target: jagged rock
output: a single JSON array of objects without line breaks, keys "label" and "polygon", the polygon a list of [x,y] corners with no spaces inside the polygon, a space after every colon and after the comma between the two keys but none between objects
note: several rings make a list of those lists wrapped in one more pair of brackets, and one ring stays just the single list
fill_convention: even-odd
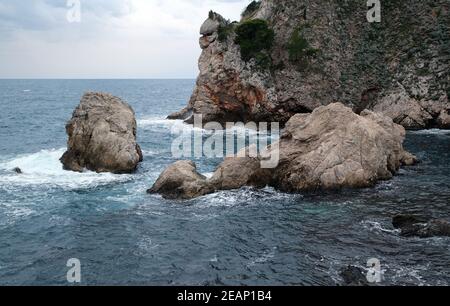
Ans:
[{"label": "jagged rock", "polygon": [[22,170],[18,167],[15,168],[11,171],[13,171],[18,174],[23,174]]},{"label": "jagged rock", "polygon": [[219,166],[211,179],[205,179],[196,172],[192,161],[187,165],[183,161],[182,166],[189,169],[184,171],[174,171],[181,166],[177,163],[167,169],[159,178],[152,190],[177,198],[189,198],[220,190],[237,189],[244,186],[263,187],[269,185],[287,192],[297,192],[305,190],[370,187],[379,181],[392,178],[402,165],[413,165],[417,160],[414,156],[403,149],[405,130],[402,126],[395,124],[389,117],[369,111],[365,111],[358,115],[349,108],[340,103],[336,103],[320,107],[311,114],[299,114],[291,118],[286,125],[285,131],[278,144],[267,148],[269,154],[276,156],[274,150],[279,149],[279,165],[273,169],[262,169],[261,164],[261,157],[228,158]]},{"label": "jagged rock", "polygon": [[366,272],[361,268],[353,266],[347,266],[341,270],[340,274],[344,282],[345,287],[346,286],[368,286],[370,285],[368,281],[366,276]]},{"label": "jagged rock", "polygon": [[136,131],[137,127],[134,112],[130,106],[119,98],[105,93],[97,93],[89,92],[83,96],[80,103],[74,112],[71,120],[67,123],[66,128],[68,136],[68,149],[64,154],[61,159],[64,169],[80,172],[86,169],[98,172],[130,173],[136,170],[138,164],[143,158],[141,150],[136,141]]},{"label": "jagged rock", "polygon": [[[383,22],[378,26],[366,21],[367,8],[366,2],[350,1],[316,2],[305,0],[286,1],[262,0],[256,11],[241,22],[251,19],[265,19],[276,33],[274,46],[269,51],[272,63],[269,68],[261,68],[255,59],[246,62],[241,58],[240,46],[235,43],[235,33],[231,29],[227,39],[216,39],[218,23],[210,19],[202,26],[202,33],[208,35],[200,39],[202,51],[199,61],[200,72],[194,91],[186,109],[171,118],[186,119],[193,112],[203,114],[206,121],[278,121],[285,124],[295,113],[310,112],[320,106],[339,101],[359,112],[368,109],[384,113],[405,127],[413,129],[434,127],[449,128],[449,115],[448,84],[450,64],[446,47],[450,40],[450,30],[448,0],[431,0],[393,1],[383,4]],[[302,46],[309,46],[300,59],[291,57],[289,46],[295,30],[299,30]]]},{"label": "jagged rock", "polygon": [[418,237],[423,238],[436,237],[444,237],[442,236],[450,237],[450,222],[444,220],[427,218],[427,217],[411,215],[398,215],[393,218],[393,224],[394,228],[401,230],[401,235],[405,237]]}]

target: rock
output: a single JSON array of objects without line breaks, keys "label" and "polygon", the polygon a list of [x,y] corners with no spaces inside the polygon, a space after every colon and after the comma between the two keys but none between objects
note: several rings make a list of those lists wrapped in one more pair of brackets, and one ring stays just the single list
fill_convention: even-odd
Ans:
[{"label": "rock", "polygon": [[340,274],[343,279],[345,287],[346,286],[368,286],[370,285],[368,281],[366,276],[366,272],[361,268],[353,266],[347,266],[346,268],[342,269]]},{"label": "rock", "polygon": [[401,163],[405,166],[412,166],[418,163],[419,163],[419,161],[416,156],[406,151],[404,151],[402,156],[401,159]]},{"label": "rock", "polygon": [[[348,2],[336,1],[331,4],[327,2],[262,0],[250,16],[246,16],[240,23],[253,19],[264,19],[276,33],[274,45],[268,52],[270,57],[268,66],[259,65],[262,54],[246,62],[241,58],[240,47],[236,42],[234,30],[230,28],[227,39],[216,39],[219,24],[214,13],[202,26],[200,43],[202,51],[199,61],[199,73],[195,88],[187,107],[187,111],[204,115],[205,121],[248,121],[287,122],[294,114],[309,112],[318,107],[340,101],[359,113],[365,109],[381,112],[391,117],[395,122],[409,129],[438,128],[449,128],[448,72],[450,68],[450,62],[442,43],[448,41],[450,32],[449,15],[447,0],[415,0],[410,4],[400,1],[392,2],[383,14],[383,27],[374,32],[373,24],[366,21],[367,7],[356,1]],[[291,56],[292,48],[287,47],[292,43],[295,31],[299,32],[301,39],[299,45],[306,46],[307,50],[299,51],[300,57]],[[186,119],[186,110],[176,119]],[[421,37],[420,41],[410,37]]]},{"label": "rock", "polygon": [[11,171],[13,171],[18,174],[23,174],[22,170],[18,167],[15,168]]},{"label": "rock", "polygon": [[438,126],[441,128],[446,129],[450,129],[450,109],[445,109],[447,110],[442,110],[437,120]]},{"label": "rock", "polygon": [[440,237],[450,237],[450,222],[445,220],[426,218],[428,217],[409,215],[398,215],[393,218],[393,224],[394,228],[401,230],[401,235],[405,237],[417,237],[421,238]]},{"label": "rock", "polygon": [[168,199],[189,199],[201,196],[214,191],[213,189],[207,181],[206,178],[197,172],[195,163],[191,161],[178,161],[167,168],[160,176],[152,188],[147,191],[149,194],[157,193]]},{"label": "rock", "polygon": [[148,190],[148,193],[156,193],[160,194],[167,199],[190,199],[212,193],[218,190],[225,190],[238,189],[244,186],[264,187],[268,185],[270,181],[270,172],[266,169],[261,169],[259,160],[255,158],[227,158],[218,168],[210,179],[207,178],[197,172],[195,163],[191,161],[179,161],[169,166],[160,176],[152,188]]},{"label": "rock", "polygon": [[369,111],[365,111],[358,115],[349,108],[340,103],[336,103],[317,108],[311,115],[298,114],[289,120],[280,142],[280,162],[274,173],[274,186],[284,191],[295,192],[305,190],[328,189],[336,189],[344,187],[357,188],[373,186],[378,181],[391,179],[399,169],[402,164],[413,164],[417,159],[402,148],[405,135],[404,128],[394,123],[389,117]]},{"label": "rock", "polygon": [[290,192],[298,192],[306,190],[371,187],[380,180],[391,179],[402,165],[411,165],[418,161],[414,156],[403,149],[405,130],[402,126],[395,124],[389,117],[369,111],[365,111],[358,115],[340,102],[318,108],[311,114],[297,114],[289,120],[278,144],[266,149],[274,156],[279,147],[279,164],[273,169],[262,169],[261,164],[261,157],[243,157],[227,158],[217,169],[211,179],[207,180],[198,175],[192,162],[172,165],[159,178],[152,190],[172,197],[185,199],[221,190],[237,189],[246,186],[259,187],[272,186],[280,190]]},{"label": "rock", "polygon": [[220,15],[216,13],[211,11],[209,14],[209,16],[202,25],[200,29],[200,35],[204,36],[208,36],[218,31],[219,27],[226,22],[224,18]]},{"label": "rock", "polygon": [[247,186],[259,188],[263,188],[267,186],[271,183],[271,171],[268,169],[262,169],[260,161],[258,158],[243,157],[239,158],[228,158],[218,167],[210,181],[215,190],[227,190],[238,189],[244,186]]},{"label": "rock", "polygon": [[409,215],[398,215],[393,218],[393,225],[395,229],[403,228],[411,226],[415,224],[422,223],[422,224],[426,223],[431,219],[426,217],[421,216]]},{"label": "rock", "polygon": [[89,92],[83,96],[80,103],[74,112],[71,120],[67,123],[66,128],[68,136],[68,149],[64,154],[61,159],[64,169],[80,172],[86,169],[97,172],[130,173],[136,170],[138,163],[144,159],[140,148],[136,141],[136,133],[137,127],[134,112],[130,106],[119,98],[105,93],[99,93]]}]

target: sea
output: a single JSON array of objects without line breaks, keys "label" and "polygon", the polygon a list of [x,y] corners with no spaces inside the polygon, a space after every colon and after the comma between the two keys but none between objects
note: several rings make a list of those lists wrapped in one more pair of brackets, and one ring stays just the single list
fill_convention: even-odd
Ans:
[{"label": "sea", "polygon": [[[189,201],[166,200],[159,196],[146,193],[164,169],[176,160],[171,153],[171,145],[179,132],[192,128],[180,121],[166,120],[167,115],[184,107],[189,99],[196,80],[0,80],[0,285],[69,285],[70,259],[78,259],[81,285],[315,285],[333,286],[343,283],[339,272],[350,264],[366,269],[368,261],[375,259],[380,263],[381,285],[450,285],[450,238],[404,238],[392,227],[392,217],[397,214],[418,214],[438,218],[450,218],[450,131],[440,130],[411,131],[407,133],[405,147],[420,158],[421,164],[403,169],[392,179],[367,189],[293,194],[287,194],[268,187],[260,190],[249,188],[219,192]],[[66,149],[67,137],[64,126],[86,91],[99,91],[111,93],[127,101],[135,110],[138,127],[138,140],[145,158],[135,174],[120,175],[88,172],[78,173],[63,170],[59,159]],[[201,174],[210,175],[222,159],[201,157],[194,159]],[[12,170],[17,167],[23,170],[21,175]]]}]

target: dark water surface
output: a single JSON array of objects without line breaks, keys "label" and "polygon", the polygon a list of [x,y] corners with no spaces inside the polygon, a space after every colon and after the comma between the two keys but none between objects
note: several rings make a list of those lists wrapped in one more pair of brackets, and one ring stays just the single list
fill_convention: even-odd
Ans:
[{"label": "dark water surface", "polygon": [[[385,275],[384,284],[409,285],[448,285],[450,281],[450,240],[446,238],[417,239],[400,237],[390,223],[392,215],[399,213],[416,213],[445,218],[450,217],[450,132],[436,130],[408,133],[406,147],[424,161],[420,165],[404,169],[392,181],[381,183],[376,188],[327,194],[286,195],[271,189],[260,190],[246,189],[218,193],[184,203],[169,201],[145,193],[165,167],[174,161],[171,155],[172,130],[183,130],[183,123],[164,120],[166,115],[183,107],[190,96],[194,80],[0,80],[0,285],[45,284],[66,285],[67,259],[78,258],[82,262],[82,284],[181,285],[333,285],[340,282],[339,271],[345,264],[364,266],[369,258],[379,258]],[[127,100],[135,109],[139,127],[139,140],[146,158],[136,175],[121,175],[86,173],[81,174],[63,171],[58,160],[64,151],[66,142],[65,125],[83,92],[89,90],[109,91]],[[197,160],[201,172],[209,173],[213,171],[219,160]],[[21,167],[25,174],[17,175],[10,170],[15,167]]]}]

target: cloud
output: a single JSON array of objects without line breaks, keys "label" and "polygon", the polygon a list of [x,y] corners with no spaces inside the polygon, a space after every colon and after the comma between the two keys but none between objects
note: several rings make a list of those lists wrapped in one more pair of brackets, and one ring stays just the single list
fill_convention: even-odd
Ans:
[{"label": "cloud", "polygon": [[200,51],[198,44],[199,28],[211,9],[221,13],[224,17],[236,20],[249,0],[81,0],[81,23],[68,23],[67,18],[68,9],[66,0],[29,0],[25,1],[3,0],[0,3],[0,77],[67,77],[96,77],[100,78],[113,77],[194,77],[197,73],[197,62]]}]

